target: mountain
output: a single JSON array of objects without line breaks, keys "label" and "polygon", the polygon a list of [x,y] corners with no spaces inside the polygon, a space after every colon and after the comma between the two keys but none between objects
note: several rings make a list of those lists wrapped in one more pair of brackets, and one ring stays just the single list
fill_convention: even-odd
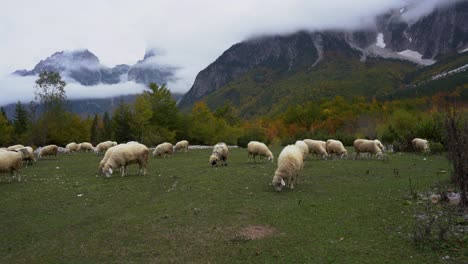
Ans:
[{"label": "mountain", "polygon": [[100,84],[117,84],[121,82],[132,81],[139,83],[147,84],[153,82],[160,84],[166,83],[173,78],[174,72],[174,68],[161,66],[155,61],[155,53],[150,50],[146,52],[144,59],[139,61],[133,66],[123,64],[110,68],[101,64],[97,56],[88,50],[80,50],[76,51],[65,51],[57,52],[45,59],[40,61],[32,70],[16,70],[13,74],[21,76],[32,76],[37,75],[43,71],[54,71],[59,72],[66,81],[71,82],[77,82],[86,86],[90,86]]},{"label": "mountain", "polygon": [[[212,110],[230,101],[244,117],[281,111],[292,103],[299,103],[312,100],[317,101],[339,95],[349,98],[354,96],[377,97],[388,97],[398,90],[404,88],[411,89],[417,85],[405,83],[410,75],[425,67],[438,64],[438,60],[455,60],[464,55],[468,47],[468,2],[464,1],[441,8],[419,18],[411,18],[412,5],[377,16],[375,27],[363,30],[349,31],[334,30],[311,32],[303,31],[288,35],[257,38],[236,44],[227,50],[216,60],[198,74],[192,87],[179,102],[178,106],[188,110],[196,101],[204,100]],[[455,70],[456,65],[446,71]],[[446,61],[444,65],[452,65]],[[466,73],[464,70],[456,74]]]}]

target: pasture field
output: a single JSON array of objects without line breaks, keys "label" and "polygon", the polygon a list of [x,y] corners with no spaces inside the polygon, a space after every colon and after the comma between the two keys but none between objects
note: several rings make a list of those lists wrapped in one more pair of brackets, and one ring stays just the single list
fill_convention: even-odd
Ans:
[{"label": "pasture field", "polygon": [[[82,153],[50,159],[39,160],[34,166],[22,169],[23,181],[8,183],[8,175],[0,174],[0,263],[448,263],[443,258],[447,253],[427,250],[418,250],[412,245],[413,209],[407,201],[410,192],[409,176],[415,189],[421,192],[448,181],[450,166],[445,156],[438,155],[426,156],[405,153],[389,155],[388,162],[376,160],[307,160],[295,190],[278,193],[270,185],[276,165],[265,160],[257,163],[247,162],[246,149],[231,149],[227,167],[211,168],[208,163],[211,148],[175,154],[172,158],[150,158],[149,175],[139,176],[135,165],[129,167],[129,177],[115,175],[109,179],[98,176],[97,169],[101,157],[90,153]],[[277,158],[281,148],[271,149]]]}]

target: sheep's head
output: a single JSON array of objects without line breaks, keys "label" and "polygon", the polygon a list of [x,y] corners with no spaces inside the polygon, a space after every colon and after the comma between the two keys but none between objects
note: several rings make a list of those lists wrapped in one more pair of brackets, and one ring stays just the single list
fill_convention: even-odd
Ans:
[{"label": "sheep's head", "polygon": [[219,160],[217,156],[211,155],[209,159],[209,162],[211,166],[216,166]]},{"label": "sheep's head", "polygon": [[273,187],[274,187],[277,192],[280,192],[282,189],[286,184],[282,178],[278,177],[275,176],[272,182]]},{"label": "sheep's head", "polygon": [[112,166],[109,164],[105,164],[102,170],[103,174],[108,178],[111,177],[111,176],[113,172]]}]

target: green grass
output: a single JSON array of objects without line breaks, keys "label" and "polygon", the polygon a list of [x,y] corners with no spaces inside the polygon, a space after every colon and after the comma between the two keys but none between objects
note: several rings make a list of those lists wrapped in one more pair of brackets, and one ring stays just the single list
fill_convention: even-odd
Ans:
[{"label": "green grass", "polygon": [[[446,182],[449,174],[439,174],[440,170],[449,171],[448,161],[442,156],[419,156],[411,154],[391,155],[388,163],[375,160],[307,160],[296,190],[276,193],[270,184],[276,165],[268,162],[248,163],[245,149],[232,149],[228,167],[212,168],[207,164],[211,150],[194,150],[186,154],[178,153],[171,159],[151,159],[148,176],[136,176],[136,166],[130,167],[128,177],[114,176],[108,180],[97,176],[97,168],[100,157],[85,153],[60,157],[56,160],[41,160],[31,167],[23,169],[23,181],[8,183],[7,175],[1,175],[0,192],[0,263],[266,263],[440,263],[445,252],[420,251],[414,247],[411,240],[412,222],[412,208],[405,199],[409,193],[409,176],[418,190],[426,190],[441,181]],[[241,240],[238,235],[241,229],[251,225],[265,225],[277,230],[273,236],[257,240]],[[273,148],[276,157],[281,148]]]}]

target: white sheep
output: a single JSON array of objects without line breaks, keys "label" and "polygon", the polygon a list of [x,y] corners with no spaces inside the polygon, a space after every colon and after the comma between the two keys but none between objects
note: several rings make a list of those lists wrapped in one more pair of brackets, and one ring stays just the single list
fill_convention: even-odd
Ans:
[{"label": "white sheep", "polygon": [[110,157],[114,151],[121,147],[122,146],[127,144],[121,144],[114,146],[107,149],[101,161],[100,162],[98,171],[103,172],[103,169],[105,164]]},{"label": "white sheep", "polygon": [[427,140],[419,138],[414,138],[412,141],[412,145],[414,150],[417,152],[430,152],[429,144]]},{"label": "white sheep", "polygon": [[309,153],[315,154],[316,155],[320,155],[325,160],[328,155],[328,154],[326,150],[326,142],[321,140],[304,139],[303,141],[307,144],[309,149]]},{"label": "white sheep", "polygon": [[156,147],[153,153],[153,157],[167,157],[165,156],[171,157],[173,153],[173,146],[171,143],[165,142],[156,146]]},{"label": "white sheep", "polygon": [[332,139],[330,139],[326,141],[326,150],[329,155],[335,154],[341,158],[345,157],[348,155],[347,151],[341,141]]},{"label": "white sheep", "polygon": [[294,189],[294,185],[297,184],[299,173],[303,168],[304,164],[303,157],[303,151],[296,145],[288,145],[283,149],[278,157],[278,166],[275,172],[272,182],[273,187],[279,192],[285,186],[291,189]]},{"label": "white sheep", "polygon": [[253,157],[254,162],[256,162],[255,158],[257,155],[261,157],[267,157],[268,160],[273,162],[274,158],[272,153],[269,149],[264,143],[256,141],[250,141],[247,146],[248,154],[248,158]]},{"label": "white sheep", "polygon": [[357,158],[360,153],[369,153],[372,157],[372,155],[376,155],[378,159],[383,157],[383,153],[381,148],[380,148],[375,140],[360,139],[356,139],[353,144],[355,151],[355,159]]},{"label": "white sheep", "polygon": [[188,151],[189,143],[187,140],[184,140],[177,142],[174,148],[175,151],[184,150],[184,152],[187,152]]},{"label": "white sheep", "polygon": [[9,173],[14,176],[17,176],[18,181],[21,181],[21,177],[20,170],[22,166],[22,156],[20,153],[13,151],[0,151],[0,172],[3,173]]},{"label": "white sheep", "polygon": [[127,175],[127,166],[133,164],[139,164],[139,174],[146,175],[147,171],[147,167],[149,156],[150,151],[146,146],[142,144],[135,144],[122,144],[115,147],[116,149],[112,152],[110,156],[105,163],[102,170],[106,177],[110,177],[114,170],[120,169],[122,177]]},{"label": "white sheep", "polygon": [[67,144],[65,148],[69,150],[70,153],[77,151],[79,146],[77,143],[73,142],[72,142],[68,144]]},{"label": "white sheep", "polygon": [[227,145],[225,143],[221,142],[216,144],[213,148],[212,154],[209,159],[209,162],[213,168],[213,166],[218,166],[218,164],[223,166],[227,166],[227,162],[228,154],[229,150]]},{"label": "white sheep", "polygon": [[66,155],[70,154],[70,150],[66,148],[60,147],[58,147],[57,152],[61,154],[66,154]]},{"label": "white sheep", "polygon": [[92,144],[87,142],[83,142],[79,144],[78,145],[77,151],[86,151],[84,152],[93,151],[94,149],[94,148]]},{"label": "white sheep", "polygon": [[34,151],[32,147],[28,146],[27,147],[21,148],[16,149],[16,152],[21,153],[22,157],[22,160],[26,162],[28,166],[29,165],[32,165],[34,161],[35,163],[36,161],[34,154]]},{"label": "white sheep", "polygon": [[48,145],[46,146],[41,148],[39,152],[38,157],[41,158],[47,156],[55,156],[56,158],[58,150],[58,146],[56,145]]},{"label": "white sheep", "polygon": [[108,149],[112,147],[117,145],[116,142],[109,141],[105,141],[98,144],[94,149],[96,155],[98,155],[105,152]]},{"label": "white sheep", "polygon": [[20,148],[24,148],[24,145],[18,144],[16,145],[10,146],[6,149],[9,151],[15,151],[15,150]]},{"label": "white sheep", "polygon": [[309,148],[307,144],[303,141],[301,140],[299,140],[295,142],[295,145],[299,147],[299,149],[301,149],[303,156],[303,160],[305,160],[309,152]]}]

